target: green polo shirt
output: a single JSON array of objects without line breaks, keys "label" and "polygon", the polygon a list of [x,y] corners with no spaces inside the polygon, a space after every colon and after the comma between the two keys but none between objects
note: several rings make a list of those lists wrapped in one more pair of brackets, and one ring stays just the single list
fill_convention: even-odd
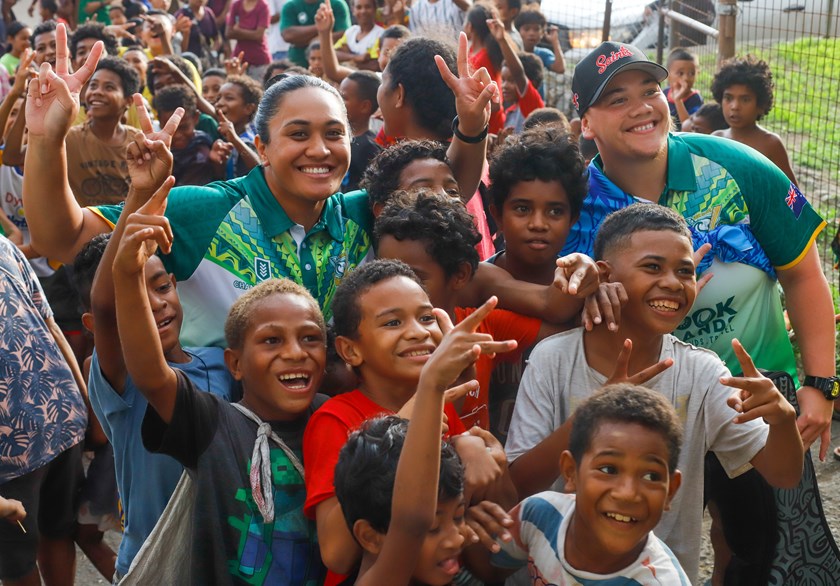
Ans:
[{"label": "green polo shirt", "polygon": [[[224,346],[223,327],[229,308],[237,298],[257,283],[270,278],[288,278],[306,287],[319,303],[327,320],[331,319],[331,301],[344,274],[372,257],[371,238],[373,219],[370,213],[366,193],[335,194],[327,199],[320,219],[308,232],[289,218],[266,184],[262,169],[259,165],[244,177],[202,186],[186,186],[173,189],[169,197],[166,213],[175,234],[171,254],[162,256],[165,267],[176,275],[185,318],[181,336],[182,344],[190,346]],[[122,209],[121,205],[90,208],[111,225],[115,224]]]},{"label": "green polo shirt", "polygon": [[[703,135],[680,134],[670,137],[668,155],[668,185],[660,203],[678,211],[698,232],[708,232],[721,225],[748,225],[770,262],[778,270],[790,269],[801,261],[825,223],[780,169],[758,152],[737,142]],[[684,341],[716,351],[734,373],[741,373],[741,367],[731,347],[732,338],[737,337],[751,354],[757,366],[770,371],[784,370],[798,380],[794,355],[785,326],[777,281],[765,272],[746,263],[725,263],[716,257],[709,270],[715,275],[698,296],[691,310],[674,334]]]},{"label": "green polo shirt", "polygon": [[[304,0],[290,0],[284,4],[281,12],[280,31],[296,26],[311,26],[315,24],[315,16],[322,1],[308,2]],[[342,32],[349,28],[351,24],[348,5],[344,0],[329,0],[335,17],[334,32]],[[288,59],[296,65],[308,68],[308,61],[306,57],[306,47],[291,45],[288,52]],[[316,36],[313,40],[318,40]]]}]

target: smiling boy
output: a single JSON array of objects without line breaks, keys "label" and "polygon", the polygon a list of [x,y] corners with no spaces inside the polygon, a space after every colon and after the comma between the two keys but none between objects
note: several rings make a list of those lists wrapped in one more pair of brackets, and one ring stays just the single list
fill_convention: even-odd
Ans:
[{"label": "smiling boy", "polygon": [[500,567],[514,569],[528,564],[535,583],[538,578],[547,584],[646,584],[689,585],[688,579],[669,547],[652,533],[664,512],[668,511],[681,483],[681,473],[677,468],[682,439],[681,425],[674,409],[663,396],[646,388],[624,383],[610,386],[580,404],[572,427],[568,449],[562,453],[559,463],[567,494],[548,491],[527,498],[510,512],[515,524],[509,528],[514,540],[500,543],[502,550],[491,558],[491,563]]},{"label": "smiling boy", "polygon": [[[798,484],[803,462],[802,443],[795,424],[795,411],[768,379],[760,375],[740,343],[733,343],[744,377],[733,377],[714,353],[685,344],[670,335],[689,311],[696,297],[696,280],[690,234],[683,218],[662,206],[638,204],[613,213],[602,223],[594,249],[604,280],[623,284],[628,298],[617,333],[600,324],[588,332],[580,328],[549,338],[535,348],[523,377],[506,446],[512,477],[522,497],[548,488],[561,489],[553,463],[565,448],[567,425],[578,404],[606,382],[626,352],[626,339],[631,341],[633,351],[628,363],[628,372],[642,372],[656,366],[668,368],[645,383],[670,401],[684,424],[685,441],[678,467],[684,474],[683,487],[656,528],[657,535],[671,547],[691,580],[697,580],[703,504],[704,457],[708,449],[714,452],[729,475],[735,477],[754,467],[772,485],[789,488]],[[737,398],[729,387],[740,389]]]},{"label": "smiling boy", "polygon": [[138,135],[139,131],[121,122],[131,102],[132,96],[140,87],[139,75],[125,60],[114,57],[104,57],[99,63],[88,85],[85,95],[87,118],[85,124],[72,127],[66,137],[68,176],[73,194],[81,206],[119,203],[126,198],[130,182],[126,158],[126,148]]}]

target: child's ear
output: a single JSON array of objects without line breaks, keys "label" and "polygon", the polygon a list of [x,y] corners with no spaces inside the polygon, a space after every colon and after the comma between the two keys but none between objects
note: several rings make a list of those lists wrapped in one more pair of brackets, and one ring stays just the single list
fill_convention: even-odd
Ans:
[{"label": "child's ear", "polygon": [[672,501],[681,485],[682,476],[680,470],[675,470],[673,474],[670,476],[668,492],[668,496],[665,503],[664,511],[670,510],[670,506]]},{"label": "child's ear", "polygon": [[381,551],[385,536],[373,528],[367,520],[359,519],[354,523],[353,530],[353,534],[356,540],[366,552],[378,556]]},{"label": "child's ear", "polygon": [[95,325],[94,315],[90,312],[86,312],[82,314],[81,319],[83,325],[86,330],[92,333],[94,332],[94,323]]},{"label": "child's ear", "polygon": [[395,107],[402,107],[405,103],[405,89],[402,84],[398,84],[398,85],[395,91],[396,93]]},{"label": "child's ear", "polygon": [[177,280],[173,272],[168,275],[173,288],[177,288]]},{"label": "child's ear", "polygon": [[565,480],[564,491],[570,494],[576,492],[576,480],[577,464],[569,450],[565,450],[561,455],[559,465],[561,474]]},{"label": "child's ear", "polygon": [[364,362],[360,346],[351,338],[343,336],[337,336],[335,340],[336,351],[341,358],[343,360],[352,367],[358,367]]},{"label": "child's ear", "polygon": [[599,276],[600,282],[604,283],[609,282],[609,278],[611,273],[611,269],[609,263],[603,260],[596,261],[596,265],[599,271]]},{"label": "child's ear", "polygon": [[234,379],[238,381],[242,381],[242,375],[240,371],[241,354],[241,350],[229,348],[224,349],[224,360],[227,367]]},{"label": "child's ear", "polygon": [[473,275],[473,269],[469,262],[466,261],[459,264],[458,268],[454,274],[450,277],[449,282],[453,291],[459,291],[469,283]]}]

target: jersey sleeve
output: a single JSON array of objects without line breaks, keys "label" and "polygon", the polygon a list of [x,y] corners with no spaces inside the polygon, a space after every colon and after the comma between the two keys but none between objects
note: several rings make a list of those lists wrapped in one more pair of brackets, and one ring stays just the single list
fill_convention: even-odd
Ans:
[{"label": "jersey sleeve", "polygon": [[323,407],[310,418],[304,434],[303,450],[306,491],[306,500],[304,506],[304,515],[314,520],[317,505],[335,495],[334,480],[334,470],[341,449],[347,441],[349,431],[344,423],[332,413],[324,411]]},{"label": "jersey sleeve", "polygon": [[527,118],[530,113],[537,109],[545,107],[545,104],[537,89],[533,85],[530,80],[527,80],[527,86],[523,95],[521,95],[518,104],[519,108],[523,118]]},{"label": "jersey sleeve", "polygon": [[817,235],[824,228],[825,223],[800,191],[775,164],[759,152],[734,141],[719,142],[715,137],[702,137],[703,142],[714,141],[712,148],[717,151],[717,159],[732,176],[741,192],[746,204],[750,227],[759,243],[773,265],[780,270],[792,268],[804,257]]},{"label": "jersey sleeve", "polygon": [[283,6],[281,11],[280,30],[282,31],[293,26],[297,26],[296,15],[296,8],[293,2],[286,2]]},{"label": "jersey sleeve", "polygon": [[216,432],[219,421],[219,398],[212,394],[199,391],[188,377],[178,369],[173,369],[177,377],[177,391],[175,407],[171,421],[167,425],[149,404],[142,425],[142,438],[144,445],[150,452],[170,455],[187,468],[195,468],[200,456],[207,448]]}]

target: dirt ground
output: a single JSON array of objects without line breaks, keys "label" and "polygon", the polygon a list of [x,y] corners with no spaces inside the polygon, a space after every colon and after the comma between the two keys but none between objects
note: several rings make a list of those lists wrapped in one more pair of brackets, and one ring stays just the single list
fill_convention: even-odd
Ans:
[{"label": "dirt ground", "polygon": [[[834,459],[830,451],[825,462],[815,461],[816,472],[826,515],[836,541],[840,544],[840,462]],[[103,585],[111,583],[100,576],[77,547],[78,564],[76,578],[76,586],[84,586]],[[711,576],[713,558],[708,540],[704,539],[701,557],[701,577],[703,582]],[[840,446],[840,422],[834,422],[832,428],[833,446]],[[106,536],[106,540],[116,552],[119,542],[119,534],[110,531]],[[708,534],[708,515],[705,524],[705,533]]]}]

